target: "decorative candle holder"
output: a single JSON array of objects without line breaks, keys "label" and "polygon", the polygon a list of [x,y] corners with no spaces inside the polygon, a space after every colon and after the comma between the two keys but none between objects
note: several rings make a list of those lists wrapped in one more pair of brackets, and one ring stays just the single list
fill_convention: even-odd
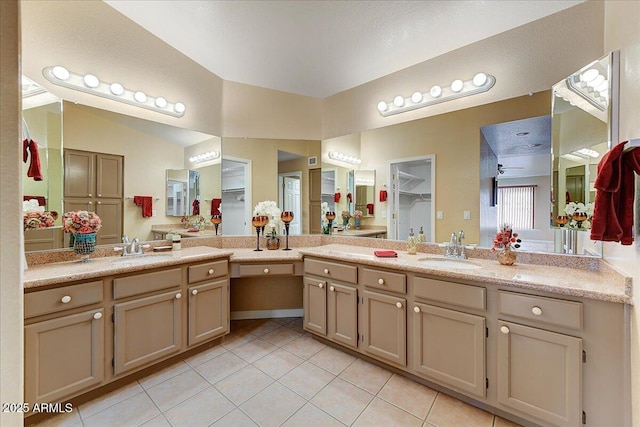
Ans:
[{"label": "decorative candle holder", "polygon": [[572,218],[577,224],[577,228],[582,228],[582,223],[588,219],[588,215],[586,213],[580,212],[575,212],[572,217]]},{"label": "decorative candle holder", "polygon": [[569,217],[565,215],[559,215],[558,217],[557,215],[556,221],[559,225],[560,227],[564,227],[569,221]]},{"label": "decorative candle holder", "polygon": [[282,250],[291,250],[288,245],[289,230],[290,222],[294,219],[294,215],[292,211],[283,211],[281,214],[281,219],[284,223],[285,227],[286,241],[286,247]]},{"label": "decorative candle holder", "polygon": [[259,242],[260,242],[259,238],[261,229],[264,225],[263,221],[263,217],[259,216],[254,216],[252,219],[252,225],[255,227],[257,236],[257,245],[256,249],[253,250],[256,251],[262,251],[259,247]]},{"label": "decorative candle holder", "polygon": [[326,218],[329,222],[329,233],[331,236],[332,232],[332,225],[334,218],[335,220],[336,215],[334,211],[327,211],[325,217],[326,215]]},{"label": "decorative candle holder", "polygon": [[213,215],[211,219],[211,222],[214,224],[215,232],[216,237],[218,234],[219,223],[220,225],[222,221],[221,215]]}]

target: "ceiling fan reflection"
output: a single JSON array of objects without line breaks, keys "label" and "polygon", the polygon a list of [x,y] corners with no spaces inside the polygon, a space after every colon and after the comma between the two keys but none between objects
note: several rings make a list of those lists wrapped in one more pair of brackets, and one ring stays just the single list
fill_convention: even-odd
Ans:
[{"label": "ceiling fan reflection", "polygon": [[498,174],[503,174],[508,170],[523,170],[524,168],[525,167],[513,166],[505,166],[502,164],[498,164],[497,169]]}]

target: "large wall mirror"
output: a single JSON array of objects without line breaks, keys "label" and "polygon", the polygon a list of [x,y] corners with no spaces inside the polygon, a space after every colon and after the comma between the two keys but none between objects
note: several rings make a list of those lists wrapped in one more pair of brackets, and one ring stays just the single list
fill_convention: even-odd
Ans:
[{"label": "large wall mirror", "polygon": [[200,215],[200,173],[196,171],[185,169],[176,170],[170,169],[166,171],[166,215],[183,217],[191,215]]}]

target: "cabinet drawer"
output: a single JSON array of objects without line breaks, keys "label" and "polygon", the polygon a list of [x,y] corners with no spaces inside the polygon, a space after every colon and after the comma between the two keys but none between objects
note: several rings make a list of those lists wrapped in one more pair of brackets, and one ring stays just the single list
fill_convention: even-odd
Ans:
[{"label": "cabinet drawer", "polygon": [[92,282],[41,291],[24,294],[24,316],[27,318],[69,309],[101,302],[103,299],[103,281]]},{"label": "cabinet drawer", "polygon": [[443,303],[480,310],[486,310],[486,289],[482,287],[461,284],[420,277],[414,277],[414,293],[416,298],[421,298]]},{"label": "cabinet drawer", "polygon": [[114,299],[124,298],[132,296],[180,286],[182,282],[181,268],[175,268],[151,273],[146,273],[122,278],[114,279],[113,284],[113,295]]},{"label": "cabinet drawer", "polygon": [[243,277],[250,276],[261,276],[284,275],[294,275],[294,265],[291,263],[285,263],[283,264],[243,264],[239,265],[239,275]]},{"label": "cabinet drawer", "polygon": [[349,265],[314,259],[305,259],[304,264],[305,273],[341,281],[356,284],[357,282],[357,267]]},{"label": "cabinet drawer", "polygon": [[194,283],[213,278],[225,276],[228,274],[228,263],[225,259],[221,261],[218,261],[201,264],[188,267],[188,283]]},{"label": "cabinet drawer", "polygon": [[406,274],[397,273],[381,270],[366,268],[361,268],[360,275],[360,283],[368,287],[386,290],[399,293],[406,293]]},{"label": "cabinet drawer", "polygon": [[509,315],[544,323],[573,329],[582,330],[583,326],[582,303],[549,298],[515,293],[502,291],[498,291],[499,313],[505,315]]}]

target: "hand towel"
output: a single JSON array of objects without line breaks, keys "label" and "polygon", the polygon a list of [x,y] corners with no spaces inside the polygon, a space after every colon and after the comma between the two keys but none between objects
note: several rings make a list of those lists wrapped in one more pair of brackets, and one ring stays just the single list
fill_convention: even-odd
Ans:
[{"label": "hand towel", "polygon": [[134,203],[138,206],[142,206],[142,217],[146,218],[147,217],[152,217],[153,212],[152,205],[152,196],[134,196]]},{"label": "hand towel", "polygon": [[386,190],[385,189],[381,189],[379,195],[379,201],[382,202],[386,202],[387,200],[388,195]]},{"label": "hand towel", "polygon": [[391,250],[377,250],[373,252],[376,257],[397,257],[397,253],[395,251]]},{"label": "hand towel", "polygon": [[29,196],[25,195],[24,197],[23,195],[23,201],[27,201],[32,200],[32,199],[37,200],[39,206],[46,206],[46,198],[43,196]]},{"label": "hand towel", "polygon": [[335,194],[334,192],[334,201],[335,203],[339,203],[341,198],[341,194],[340,192],[336,192]]},{"label": "hand towel", "polygon": [[373,215],[374,213],[374,204],[372,203],[370,203],[366,205],[367,210],[369,215]]},{"label": "hand towel", "polygon": [[349,202],[349,203],[353,203],[353,198],[352,193],[348,193],[347,196],[346,196]]},{"label": "hand towel", "polygon": [[218,198],[213,198],[211,202],[211,215],[221,215],[219,207],[220,209],[222,199]]},{"label": "hand towel", "polygon": [[192,203],[192,215],[200,215],[200,204],[198,200],[196,199],[194,199]]},{"label": "hand towel", "polygon": [[42,181],[43,177],[42,168],[40,159],[39,154],[38,144],[34,141],[30,139],[25,139],[23,142],[23,162],[26,164],[29,153],[31,156],[29,167],[27,172],[27,176],[32,178],[36,181]]}]

